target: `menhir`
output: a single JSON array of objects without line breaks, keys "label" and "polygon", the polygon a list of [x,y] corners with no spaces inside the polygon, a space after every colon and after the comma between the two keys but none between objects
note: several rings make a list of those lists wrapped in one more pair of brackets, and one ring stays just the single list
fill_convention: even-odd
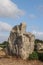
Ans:
[{"label": "menhir", "polygon": [[21,25],[17,25],[13,27],[10,33],[10,35],[8,39],[9,44],[8,45],[8,53],[11,55],[15,55],[22,58],[23,59],[27,59],[29,56],[30,53],[31,55],[34,49],[34,45],[35,37],[32,33],[29,32],[28,34],[26,31],[26,24],[24,23],[19,24]]}]

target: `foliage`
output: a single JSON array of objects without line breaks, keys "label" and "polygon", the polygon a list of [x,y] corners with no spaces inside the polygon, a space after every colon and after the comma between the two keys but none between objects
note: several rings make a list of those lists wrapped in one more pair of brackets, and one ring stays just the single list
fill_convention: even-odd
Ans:
[{"label": "foliage", "polygon": [[33,53],[29,55],[29,59],[32,60],[38,60],[38,54],[35,50]]},{"label": "foliage", "polygon": [[4,43],[0,43],[0,47],[4,48],[7,47],[8,43],[7,41],[2,42]]},{"label": "foliage", "polygon": [[43,61],[43,53],[38,53],[39,59],[39,60]]},{"label": "foliage", "polygon": [[38,39],[36,39],[35,42],[35,44],[39,43],[43,43],[43,41]]}]

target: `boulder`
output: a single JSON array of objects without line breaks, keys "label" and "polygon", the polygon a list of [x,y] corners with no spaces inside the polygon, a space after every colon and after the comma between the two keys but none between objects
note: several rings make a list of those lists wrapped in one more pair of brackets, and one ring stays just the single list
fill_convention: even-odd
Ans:
[{"label": "boulder", "polygon": [[43,43],[37,43],[37,51],[39,51],[43,50]]}]

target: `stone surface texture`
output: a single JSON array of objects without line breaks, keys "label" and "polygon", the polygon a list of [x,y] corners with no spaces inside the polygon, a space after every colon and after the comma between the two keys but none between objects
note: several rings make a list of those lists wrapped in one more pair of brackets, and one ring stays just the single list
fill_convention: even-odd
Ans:
[{"label": "stone surface texture", "polygon": [[15,55],[19,56],[23,59],[27,59],[29,56],[30,53],[31,55],[34,49],[34,45],[35,37],[32,33],[28,32],[27,34],[26,29],[26,23],[22,23],[19,25],[17,25],[13,27],[10,33],[10,35],[8,39],[9,45],[8,46],[8,50],[10,55]]},{"label": "stone surface texture", "polygon": [[37,43],[37,51],[43,50],[43,43]]}]

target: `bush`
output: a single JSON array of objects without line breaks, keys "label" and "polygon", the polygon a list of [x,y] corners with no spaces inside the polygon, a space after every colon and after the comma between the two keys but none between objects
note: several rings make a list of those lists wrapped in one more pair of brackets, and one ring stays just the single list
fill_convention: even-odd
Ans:
[{"label": "bush", "polygon": [[39,59],[39,60],[43,61],[43,53],[38,53]]},{"label": "bush", "polygon": [[38,60],[38,54],[35,50],[33,53],[29,55],[29,59],[32,60]]}]

